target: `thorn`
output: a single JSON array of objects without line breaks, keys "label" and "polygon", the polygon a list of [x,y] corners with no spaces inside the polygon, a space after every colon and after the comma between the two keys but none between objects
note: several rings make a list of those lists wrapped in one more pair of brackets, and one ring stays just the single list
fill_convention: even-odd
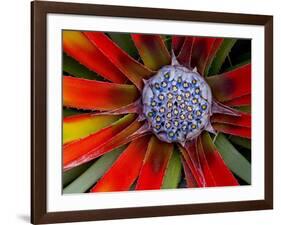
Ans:
[{"label": "thorn", "polygon": [[207,131],[215,135],[217,135],[217,133],[213,127],[210,122],[209,122],[205,129]]},{"label": "thorn", "polygon": [[219,133],[217,133],[212,141],[213,143],[214,145],[217,138]]},{"label": "thorn", "polygon": [[138,119],[137,117],[137,121],[141,122],[142,121],[146,120],[146,118],[143,114],[139,114]]},{"label": "thorn", "polygon": [[178,143],[183,147],[184,148],[185,148],[186,142],[187,141],[182,141]]},{"label": "thorn", "polygon": [[173,50],[171,50],[172,60],[171,61],[171,65],[174,66],[179,66],[180,64],[177,59],[175,55]]}]

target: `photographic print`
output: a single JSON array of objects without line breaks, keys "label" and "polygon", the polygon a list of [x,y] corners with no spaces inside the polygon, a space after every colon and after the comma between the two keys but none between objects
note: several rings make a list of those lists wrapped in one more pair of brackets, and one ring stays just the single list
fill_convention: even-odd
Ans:
[{"label": "photographic print", "polygon": [[63,30],[62,35],[62,86],[63,111],[62,182],[63,194],[149,190],[159,190],[185,188],[200,188],[251,185],[251,69],[251,39],[198,36],[180,36],[174,35]]}]

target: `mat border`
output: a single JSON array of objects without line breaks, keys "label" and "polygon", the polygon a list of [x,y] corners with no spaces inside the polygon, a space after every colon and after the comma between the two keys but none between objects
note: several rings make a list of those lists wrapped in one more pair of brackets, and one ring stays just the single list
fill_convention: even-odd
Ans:
[{"label": "mat border", "polygon": [[[185,215],[194,214],[257,210],[273,209],[273,16],[261,15],[209,12],[152,8],[132,7],[101,5],[70,3],[36,1],[31,3],[31,223],[36,224],[104,220],[130,218]],[[47,78],[46,67],[46,21],[48,13],[104,16],[138,18],[169,20],[241,24],[258,25],[264,26],[265,30],[265,143],[265,199],[261,200],[230,202],[176,205],[129,208],[73,211],[57,212],[47,213],[46,167],[47,163],[47,135],[46,131],[47,107],[46,83]]]}]

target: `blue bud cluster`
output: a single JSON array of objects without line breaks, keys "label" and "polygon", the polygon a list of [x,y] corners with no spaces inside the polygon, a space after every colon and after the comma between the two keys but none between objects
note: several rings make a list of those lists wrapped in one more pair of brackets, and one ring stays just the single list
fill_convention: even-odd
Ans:
[{"label": "blue bud cluster", "polygon": [[208,124],[210,115],[211,93],[209,86],[201,76],[197,72],[188,70],[187,68],[180,66],[166,66],[160,69],[156,75],[146,82],[143,92],[142,98],[143,104],[143,113],[147,120],[154,134],[161,140],[169,143],[176,142],[183,143],[187,140],[190,140],[199,135]]}]

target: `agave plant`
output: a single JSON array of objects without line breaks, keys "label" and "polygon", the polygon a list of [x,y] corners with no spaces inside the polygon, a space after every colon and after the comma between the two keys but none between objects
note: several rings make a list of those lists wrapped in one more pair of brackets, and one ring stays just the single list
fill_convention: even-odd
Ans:
[{"label": "agave plant", "polygon": [[63,131],[63,172],[64,193],[145,190],[186,187],[191,188],[200,187],[233,186],[251,183],[251,169],[250,162],[251,116],[250,112],[251,98],[251,68],[249,50],[251,41],[225,38],[110,33],[96,32],[63,31],[63,102],[64,108]]}]

